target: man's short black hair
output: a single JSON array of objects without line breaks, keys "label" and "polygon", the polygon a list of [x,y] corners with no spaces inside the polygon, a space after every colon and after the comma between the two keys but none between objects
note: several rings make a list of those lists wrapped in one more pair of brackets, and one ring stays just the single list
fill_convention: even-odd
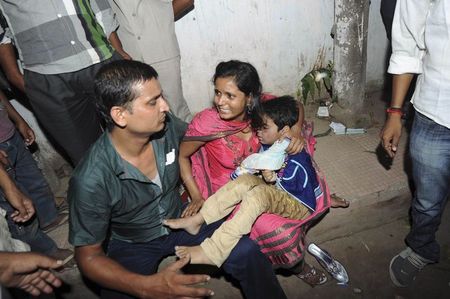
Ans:
[{"label": "man's short black hair", "polygon": [[298,121],[299,113],[299,109],[297,101],[293,97],[289,96],[283,96],[276,98],[263,102],[261,106],[262,109],[261,116],[266,116],[271,119],[277,126],[280,131],[284,126],[288,126],[290,128],[295,125]]},{"label": "man's short black hair", "polygon": [[102,117],[108,129],[111,130],[115,125],[110,115],[110,111],[112,107],[117,106],[131,108],[131,102],[139,96],[136,89],[135,90],[136,85],[152,79],[157,79],[158,75],[154,68],[142,62],[129,60],[120,60],[108,63],[101,67],[95,77],[94,86],[95,92],[97,99],[97,106]]}]

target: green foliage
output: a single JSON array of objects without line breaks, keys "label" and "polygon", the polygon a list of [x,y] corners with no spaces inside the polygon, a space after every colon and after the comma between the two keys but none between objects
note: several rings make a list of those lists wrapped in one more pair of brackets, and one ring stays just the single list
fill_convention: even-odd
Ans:
[{"label": "green foliage", "polygon": [[320,96],[323,86],[331,98],[333,99],[332,90],[332,79],[333,65],[331,60],[324,69],[323,67],[316,69],[314,69],[308,73],[301,79],[297,93],[297,97],[302,98],[303,104],[306,104],[309,96],[314,103],[316,94]]}]

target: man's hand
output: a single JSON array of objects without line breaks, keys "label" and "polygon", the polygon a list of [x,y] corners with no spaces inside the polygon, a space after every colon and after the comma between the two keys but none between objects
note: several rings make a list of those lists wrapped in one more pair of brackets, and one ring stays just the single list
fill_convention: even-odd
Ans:
[{"label": "man's hand", "polygon": [[3,150],[0,150],[0,163],[3,168],[4,168],[8,167],[10,163],[9,162],[7,153]]},{"label": "man's hand", "polygon": [[144,278],[144,285],[148,285],[141,297],[144,298],[160,299],[183,298],[202,298],[215,295],[213,291],[205,288],[194,287],[194,285],[208,282],[211,278],[207,275],[188,275],[180,273],[180,269],[190,262],[190,257],[188,256],[173,263],[158,273]]},{"label": "man's hand", "polygon": [[34,132],[28,124],[24,121],[21,122],[17,124],[17,129],[23,138],[25,142],[25,145],[28,146],[32,144],[35,140],[35,136]]},{"label": "man's hand", "polygon": [[35,212],[33,205],[31,200],[18,189],[15,183],[8,173],[7,170],[10,166],[5,152],[0,151],[0,169],[0,187],[5,195],[6,199],[16,211],[15,211],[10,215],[11,219],[17,222],[26,222],[31,219]]},{"label": "man's hand", "polygon": [[19,288],[29,293],[34,296],[37,296],[42,293],[51,293],[54,287],[58,287],[62,285],[61,280],[49,271],[51,269],[56,269],[62,266],[62,261],[57,261],[45,256],[33,253],[10,253],[0,252],[0,284],[9,287]]},{"label": "man's hand", "polygon": [[17,189],[10,192],[5,192],[6,197],[8,201],[16,210],[10,216],[13,221],[18,222],[27,222],[34,215],[35,211],[32,201],[25,195]]},{"label": "man's hand", "polygon": [[389,114],[385,124],[380,134],[381,142],[384,149],[391,158],[395,158],[394,157],[397,151],[398,144],[401,136],[402,130],[401,115],[395,114]]}]

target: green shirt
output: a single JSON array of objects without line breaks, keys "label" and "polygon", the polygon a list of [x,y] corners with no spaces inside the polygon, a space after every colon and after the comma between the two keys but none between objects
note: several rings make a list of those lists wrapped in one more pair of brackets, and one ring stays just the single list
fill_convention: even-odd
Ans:
[{"label": "green shirt", "polygon": [[178,159],[180,142],[186,130],[186,124],[172,115],[168,116],[165,129],[161,132],[151,137],[158,170],[162,185],[162,189],[150,180],[135,167],[121,158],[112,145],[109,134],[105,133],[99,138],[76,168],[73,173],[69,186],[68,196],[70,208],[69,241],[75,246],[91,245],[101,243],[111,232],[111,238],[128,242],[147,242],[169,233],[169,229],[162,225],[162,220],[168,218],[178,218],[181,213],[181,201],[178,190],[179,174],[179,168]]}]

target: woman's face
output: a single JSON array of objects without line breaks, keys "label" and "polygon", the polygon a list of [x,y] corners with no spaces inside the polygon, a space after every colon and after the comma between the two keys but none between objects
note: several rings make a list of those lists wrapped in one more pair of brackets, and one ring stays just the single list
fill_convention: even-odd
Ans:
[{"label": "woman's face", "polygon": [[215,82],[215,93],[214,102],[221,119],[226,120],[236,120],[240,121],[244,120],[247,105],[250,104],[250,96],[246,96],[242,91],[241,92],[235,83],[233,77],[218,77]]}]

